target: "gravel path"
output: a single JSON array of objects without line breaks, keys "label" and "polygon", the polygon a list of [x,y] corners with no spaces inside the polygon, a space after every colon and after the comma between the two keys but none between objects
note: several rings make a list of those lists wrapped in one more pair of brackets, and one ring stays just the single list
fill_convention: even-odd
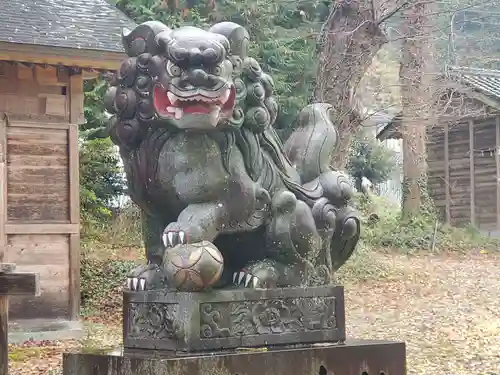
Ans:
[{"label": "gravel path", "polygon": [[500,374],[500,254],[478,254],[465,256],[450,255],[409,257],[399,256],[383,256],[381,260],[390,264],[392,268],[402,272],[394,280],[360,283],[346,286],[346,319],[349,337],[400,340],[407,342],[408,375],[463,375]]}]

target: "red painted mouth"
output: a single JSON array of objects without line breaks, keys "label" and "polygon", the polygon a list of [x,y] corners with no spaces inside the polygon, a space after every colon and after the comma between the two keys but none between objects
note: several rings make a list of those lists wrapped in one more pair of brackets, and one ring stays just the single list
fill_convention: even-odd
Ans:
[{"label": "red painted mouth", "polygon": [[200,95],[194,95],[187,97],[180,97],[169,91],[167,91],[161,86],[155,86],[153,96],[153,100],[156,111],[162,117],[171,117],[179,119],[185,114],[215,114],[220,116],[227,117],[231,116],[236,100],[236,91],[234,86],[226,90],[218,97],[214,98],[210,98]]}]

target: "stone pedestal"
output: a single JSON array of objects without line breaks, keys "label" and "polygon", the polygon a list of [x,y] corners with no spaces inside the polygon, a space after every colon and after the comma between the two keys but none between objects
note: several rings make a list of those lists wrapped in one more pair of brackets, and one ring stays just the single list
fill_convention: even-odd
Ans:
[{"label": "stone pedestal", "polygon": [[273,289],[241,289],[194,293],[155,291],[124,293],[124,348],[113,352],[64,354],[63,375],[275,375],[406,375],[405,344],[393,342],[361,341],[345,342],[344,289],[340,286]]},{"label": "stone pedestal", "polygon": [[343,342],[345,338],[345,322],[344,291],[342,286],[325,286],[304,288],[219,290],[210,292],[194,293],[160,291],[124,292],[124,348],[167,350],[193,352],[207,350],[233,349],[243,347],[250,347],[333,342]]},{"label": "stone pedestal", "polygon": [[254,349],[250,351],[221,351],[177,356],[173,353],[163,353],[156,351],[137,351],[128,353],[120,350],[113,353],[89,354],[65,354],[63,361],[63,375],[202,375],[234,375],[238,374],[253,375],[371,375],[406,375],[405,350],[405,343],[355,341],[342,344],[329,344],[313,345],[308,347],[287,349]]}]

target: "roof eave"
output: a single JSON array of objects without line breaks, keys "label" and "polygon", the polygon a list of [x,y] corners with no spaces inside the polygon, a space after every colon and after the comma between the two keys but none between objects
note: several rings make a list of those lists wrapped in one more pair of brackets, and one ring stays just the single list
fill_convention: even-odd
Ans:
[{"label": "roof eave", "polygon": [[402,139],[402,134],[400,130],[401,120],[398,116],[390,122],[385,126],[377,133],[376,138],[380,141],[384,141],[390,139]]},{"label": "roof eave", "polygon": [[114,70],[118,69],[122,61],[127,57],[125,52],[108,51],[98,50],[69,48],[65,47],[56,47],[5,42],[0,42],[0,60],[15,61],[31,63],[54,65],[60,65],[73,67],[86,68],[105,70]]}]

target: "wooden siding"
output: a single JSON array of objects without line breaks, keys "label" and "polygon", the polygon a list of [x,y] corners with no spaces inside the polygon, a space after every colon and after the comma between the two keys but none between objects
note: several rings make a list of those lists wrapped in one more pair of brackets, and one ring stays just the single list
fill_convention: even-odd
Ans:
[{"label": "wooden siding", "polygon": [[482,117],[474,119],[464,119],[459,122],[451,123],[445,123],[428,131],[427,152],[429,191],[442,220],[456,226],[475,225],[478,229],[490,230],[500,228],[500,203],[497,198],[500,194],[500,157],[498,153],[500,141],[500,118],[490,115],[486,117]]},{"label": "wooden siding", "polygon": [[441,219],[445,221],[446,211],[446,190],[447,182],[445,178],[445,168],[443,147],[445,135],[445,130],[441,127],[437,126],[428,132],[427,147],[428,179],[428,184],[429,194],[433,197],[436,208]]},{"label": "wooden siding", "polygon": [[449,127],[448,136],[449,148],[448,152],[449,158],[449,170],[450,208],[450,219],[452,224],[458,226],[464,226],[469,224],[471,219],[470,212],[470,179],[469,140],[468,132],[469,128],[467,122],[462,122]]},{"label": "wooden siding", "polygon": [[10,309],[11,319],[49,318],[79,319],[79,246],[78,123],[83,123],[83,81],[81,75],[70,75],[66,69],[45,68],[0,62],[0,242],[5,245],[0,248],[0,260],[17,263],[18,270],[40,273],[42,296],[37,298],[21,297],[11,299]]},{"label": "wooden siding", "polygon": [[41,292],[41,297],[11,297],[10,302],[10,310],[11,316],[25,319],[36,318],[68,318],[69,312],[69,236],[62,234],[30,234],[26,235],[8,235],[7,252],[7,262],[17,263],[17,271],[25,271],[38,272],[40,276]]},{"label": "wooden siding", "polygon": [[495,118],[489,118],[474,122],[474,156],[473,160],[474,164],[474,205],[476,224],[478,228],[487,230],[497,228],[497,189],[496,166],[495,156],[496,138],[496,123]]},{"label": "wooden siding", "polygon": [[7,177],[7,209],[8,222],[59,222],[63,223],[69,221],[69,207],[68,134],[68,130],[62,129],[53,129],[30,127],[19,127],[12,124],[7,131],[8,168]]}]

